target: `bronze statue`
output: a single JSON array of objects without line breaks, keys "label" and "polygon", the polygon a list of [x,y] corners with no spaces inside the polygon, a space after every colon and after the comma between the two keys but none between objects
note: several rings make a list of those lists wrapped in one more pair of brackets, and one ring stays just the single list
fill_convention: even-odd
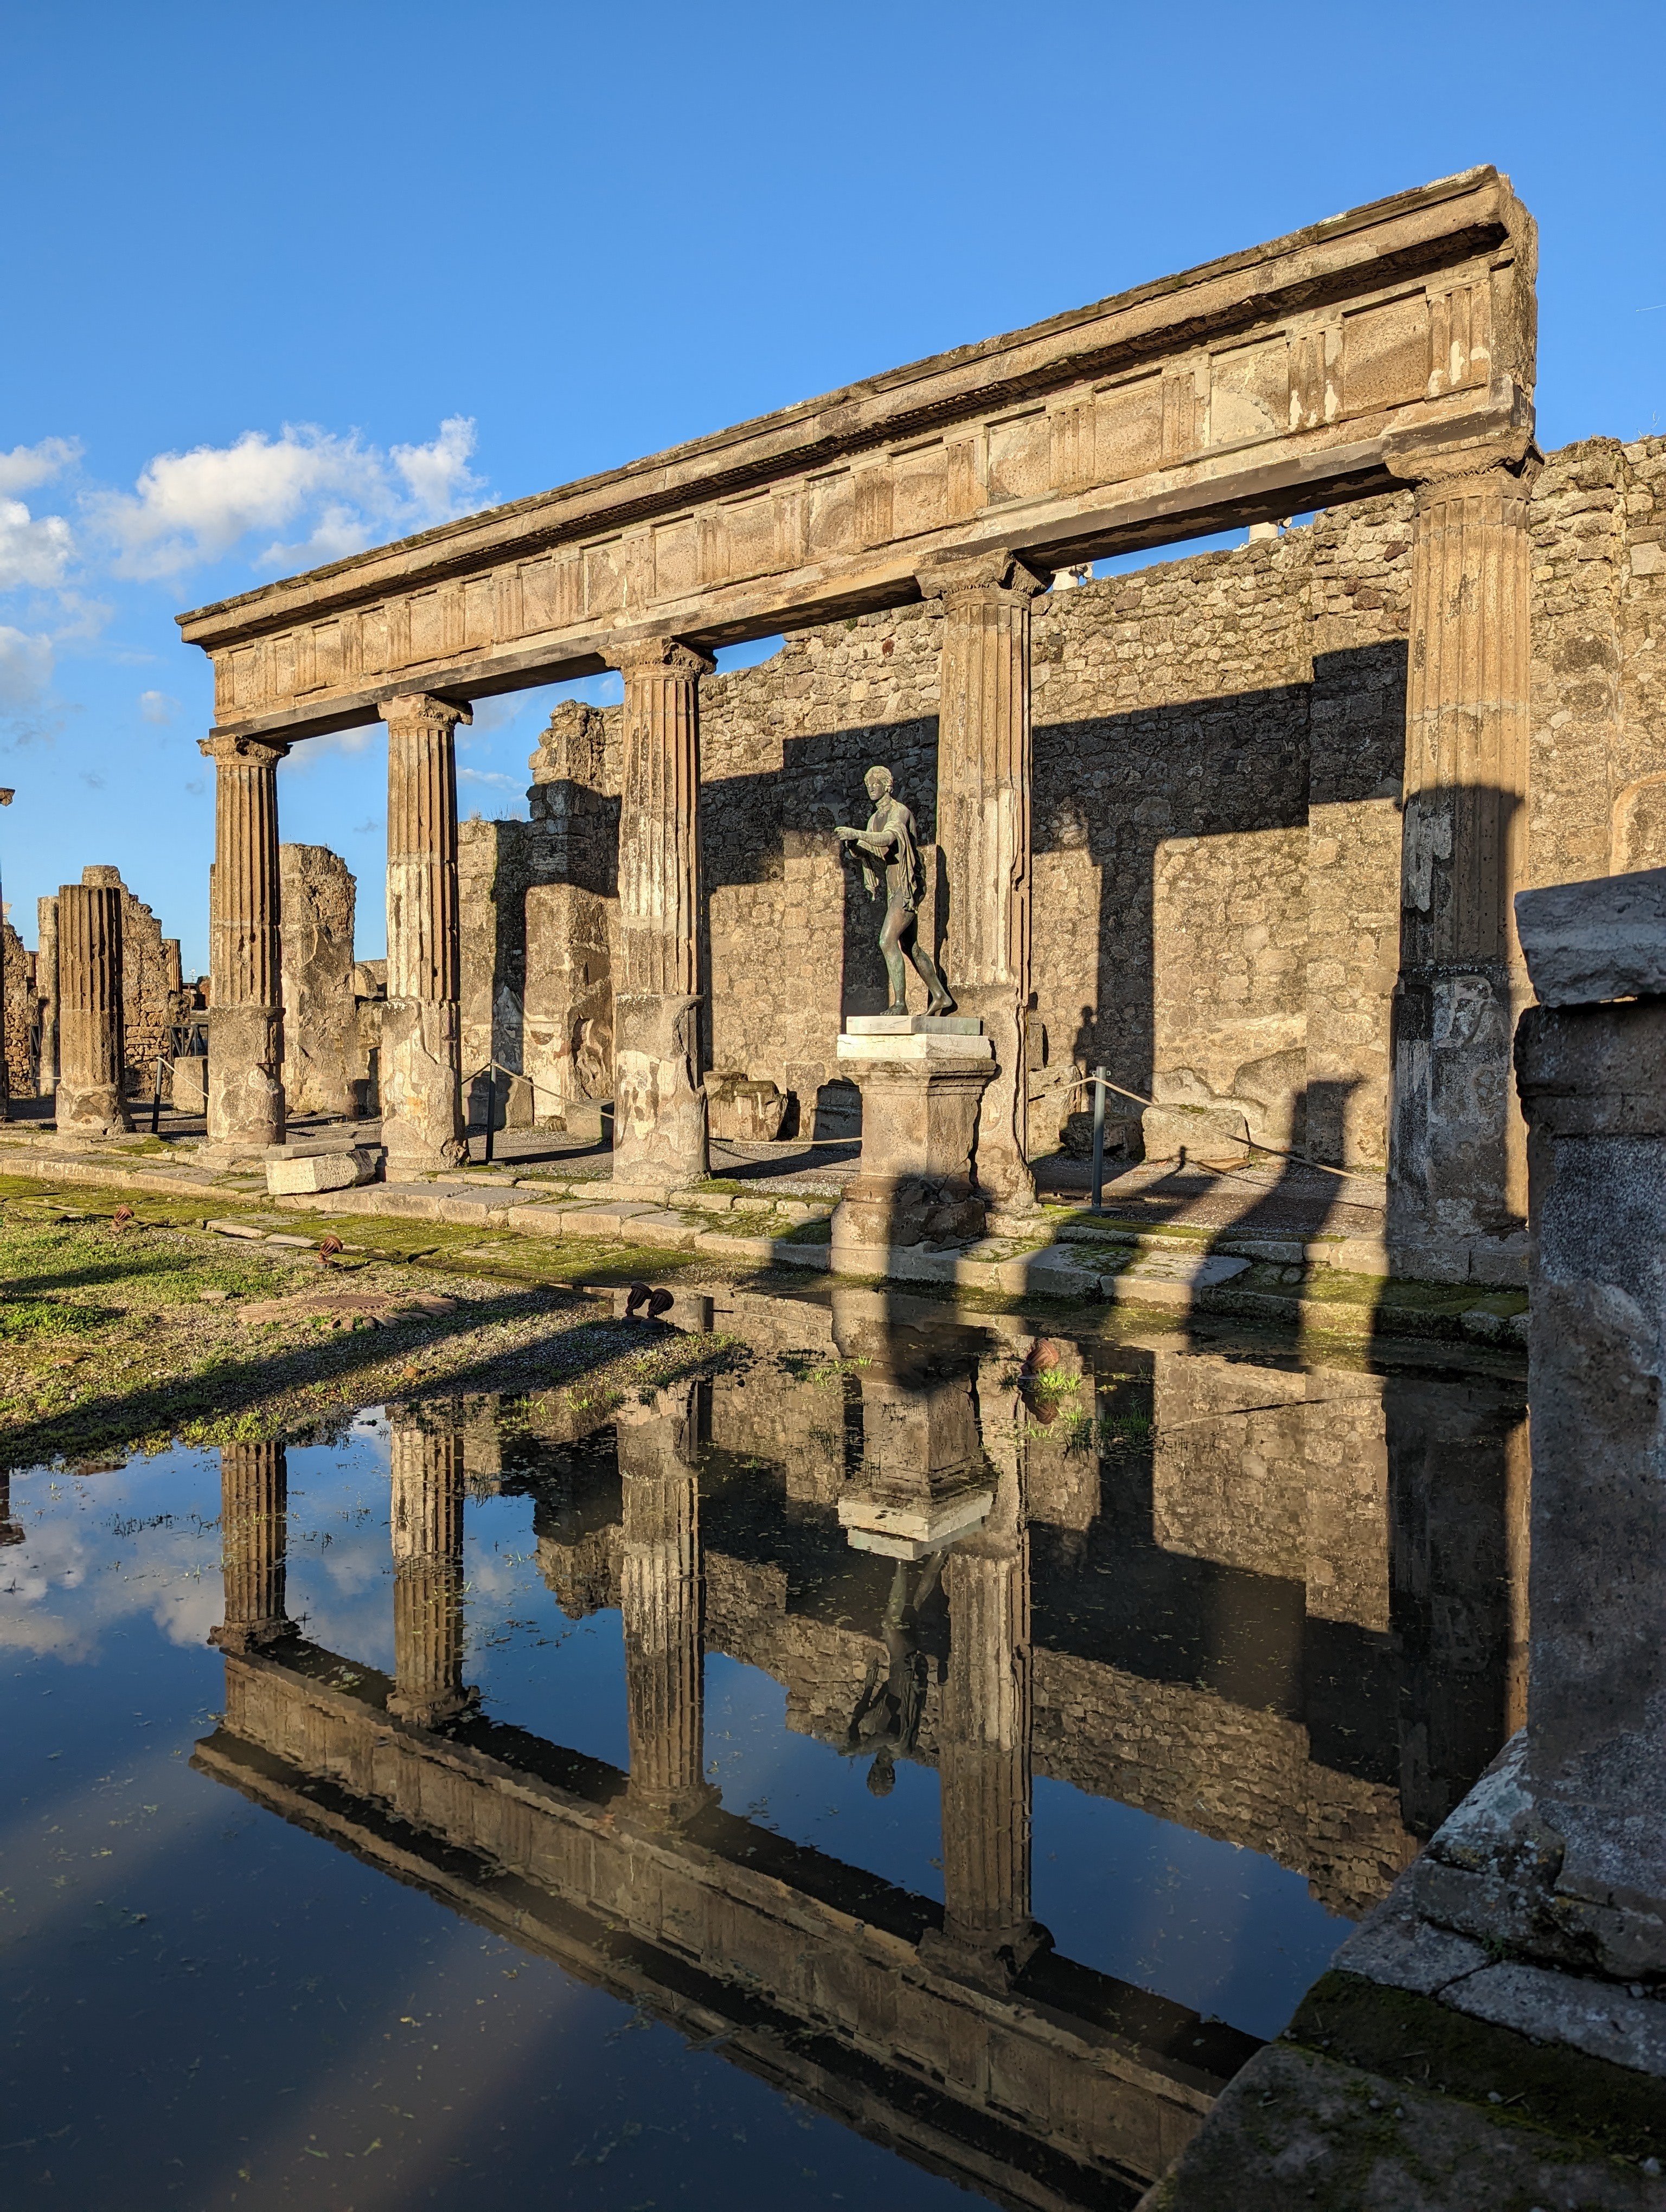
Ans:
[{"label": "bronze statue", "polygon": [[878,893],[882,870],[886,890],[886,911],[879,939],[890,981],[890,1015],[907,1015],[905,956],[927,988],[927,1015],[952,1012],[955,1003],[929,951],[918,941],[917,908],[924,887],[916,826],[912,811],[894,797],[891,770],[878,764],[867,770],[864,783],[874,809],[865,830],[838,825],[835,832],[847,852],[854,850],[862,854],[864,880],[870,899]]}]

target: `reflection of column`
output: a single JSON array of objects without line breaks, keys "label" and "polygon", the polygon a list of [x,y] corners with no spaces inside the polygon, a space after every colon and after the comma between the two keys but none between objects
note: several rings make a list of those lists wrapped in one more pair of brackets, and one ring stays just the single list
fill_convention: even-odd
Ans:
[{"label": "reflection of column", "polygon": [[465,1163],[467,1153],[461,1110],[458,839],[454,728],[471,711],[420,693],[386,702],[379,710],[388,726],[387,902],[387,998],[380,1033],[380,1097],[388,1180],[407,1179]]},{"label": "reflection of column", "polygon": [[276,771],[288,745],[266,740],[216,735],[200,741],[200,751],[216,763],[216,854],[211,887],[210,1050],[207,1131],[210,1140],[264,1146],[283,1140],[286,1109],[281,1081],[282,1019],[279,935],[280,901]]},{"label": "reflection of column", "polygon": [[245,1652],[298,1633],[286,1613],[287,1466],[285,1448],[282,1443],[229,1443],[222,1447],[222,1534],[224,1620],[210,1632],[210,1641],[227,1651]]},{"label": "reflection of column", "polygon": [[0,1547],[20,1544],[26,1540],[26,1531],[11,1516],[9,1492],[10,1472],[9,1468],[0,1468]]},{"label": "reflection of column", "polygon": [[921,576],[921,590],[941,594],[944,611],[937,795],[937,837],[945,856],[950,890],[945,965],[960,1012],[981,1018],[994,1046],[999,1073],[982,1102],[976,1153],[978,1185],[1000,1207],[1010,1211],[1034,1207],[1033,1182],[1027,1162],[1025,1016],[1029,1002],[1031,882],[1030,641],[1031,599],[1044,584],[1012,556],[957,563]]},{"label": "reflection of column", "polygon": [[396,1688],[388,1701],[388,1711],[424,1728],[436,1728],[471,1707],[478,1693],[463,1686],[464,1437],[457,1433],[432,1433],[410,1423],[392,1429],[390,1526],[394,1570]]},{"label": "reflection of column", "polygon": [[623,1506],[621,1602],[625,1646],[629,1741],[629,1805],[634,1815],[656,1826],[684,1821],[714,1796],[702,1779],[702,1629],[696,1468],[698,1384],[657,1393],[652,1402],[620,1410],[617,1430]]},{"label": "reflection of column", "polygon": [[1529,550],[1525,514],[1535,463],[1511,468],[1472,456],[1419,485],[1414,552],[1402,842],[1402,968],[1394,1019],[1394,1111],[1389,1211],[1389,1240],[1397,1259],[1463,1273],[1476,1239],[1487,1279],[1508,1279],[1486,1264],[1490,1244],[1522,1224],[1526,1206],[1524,1133],[1509,1085],[1512,1009],[1525,995],[1510,912],[1511,894],[1523,878],[1527,843]]},{"label": "reflection of column", "polygon": [[666,639],[623,657],[624,763],[618,862],[620,964],[615,1006],[616,1090],[614,1160],[616,1176],[645,1170],[683,1178],[703,1176],[707,1169],[707,1115],[699,1067],[697,929],[699,896],[697,690],[699,680],[714,664],[691,647]]},{"label": "reflection of column", "polygon": [[56,1104],[56,1122],[60,1132],[112,1134],[131,1128],[124,1094],[121,893],[115,888],[82,884],[62,885],[58,896],[61,1074]]},{"label": "reflection of column", "polygon": [[945,1920],[942,1939],[922,1945],[922,1954],[974,1978],[1003,1987],[1048,1939],[1031,1917],[1031,1683],[1029,1540],[1023,1505],[1023,1404],[1012,1402],[1002,1422],[994,1398],[985,1407],[984,1444],[998,1472],[996,1504],[983,1528],[950,1553],[945,1577],[950,1618],[950,1659],[938,1728]]}]

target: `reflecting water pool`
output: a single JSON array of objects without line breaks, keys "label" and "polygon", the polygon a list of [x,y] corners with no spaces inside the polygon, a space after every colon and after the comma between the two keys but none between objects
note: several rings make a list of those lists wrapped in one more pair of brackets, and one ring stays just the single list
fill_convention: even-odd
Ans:
[{"label": "reflecting water pool", "polygon": [[822,1301],[678,1299],[688,1378],[615,1404],[568,1391],[367,1409],[334,1431],[11,1475],[0,1591],[9,1758],[0,1910],[6,2004],[2,2171],[15,2203],[381,2208],[517,2201],[587,2207],[892,2202],[1130,2206],[1494,1753],[1518,1717],[1524,1687],[1525,1428],[1518,1385],[1458,1370],[1318,1366],[1288,1353],[1034,1333],[1036,1324],[849,1291]]}]

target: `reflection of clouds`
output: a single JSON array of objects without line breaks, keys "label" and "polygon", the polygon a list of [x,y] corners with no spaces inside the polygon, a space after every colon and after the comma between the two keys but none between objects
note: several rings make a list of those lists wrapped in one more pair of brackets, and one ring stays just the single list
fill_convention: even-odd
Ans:
[{"label": "reflection of clouds", "polygon": [[101,1640],[117,1624],[147,1616],[171,1644],[186,1647],[202,1642],[222,1616],[217,1454],[180,1448],[108,1474],[67,1478],[37,1469],[12,1479],[13,1510],[26,1527],[26,1542],[7,1553],[0,1582],[0,1648],[52,1656],[67,1664],[88,1664],[101,1656]]}]

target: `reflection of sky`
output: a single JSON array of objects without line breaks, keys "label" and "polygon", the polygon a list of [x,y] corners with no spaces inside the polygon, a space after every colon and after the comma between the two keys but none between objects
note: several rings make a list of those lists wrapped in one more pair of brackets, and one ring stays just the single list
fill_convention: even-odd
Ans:
[{"label": "reflection of sky", "polygon": [[1083,1963],[1264,2038],[1276,2034],[1352,1928],[1311,1898],[1305,1878],[1261,1853],[1198,1834],[1134,1807],[1090,1796],[1061,1782],[1038,1778],[1033,1786],[1032,1909],[1064,1952]]},{"label": "reflection of sky", "polygon": [[[658,2204],[834,2207],[900,2191],[921,2212],[966,2202],[952,2184],[917,2170],[633,2008],[192,1770],[192,1748],[216,1723],[225,1675],[205,1634],[220,1615],[218,1454],[176,1449],[108,1474],[13,1476],[12,1503],[27,1541],[0,1554],[0,1693],[7,1718],[0,1832],[0,1938],[10,2033],[0,2069],[8,2166],[46,2201],[147,2212],[187,2203],[265,2212],[303,2203],[343,2212],[476,2212],[483,2202],[555,2203],[587,2212]],[[623,1763],[623,1707],[617,1613],[571,1631],[531,1566],[531,1504],[504,1498],[468,1507],[471,1678],[488,1684],[489,1709]],[[291,1583],[316,1632],[347,1653],[391,1656],[385,1431],[371,1422],[343,1445],[291,1449]]]},{"label": "reflection of sky", "polygon": [[[1093,1966],[1262,2035],[1275,2033],[1347,1929],[1309,1895],[1305,1880],[1262,1856],[1055,1781],[1035,1784],[1034,1910],[1064,1953]],[[168,1648],[204,1676],[196,1709],[218,1704],[217,1669],[202,1646],[220,1611],[217,1453],[177,1449],[95,1478],[40,1474],[14,1479],[14,1509],[29,1539],[0,1559],[0,1652],[132,1674],[139,1651],[155,1676]],[[786,1690],[763,1671],[714,1651],[706,1658],[706,1763],[727,1808],[924,1896],[942,1899],[938,1778],[929,1767],[901,1759],[888,1796],[868,1791],[869,1761],[787,1726]],[[471,1498],[465,1514],[466,1679],[480,1687],[486,1713],[625,1769],[629,1765],[621,1620],[616,1609],[569,1623],[538,1574],[530,1498]],[[289,1449],[289,1608],[315,1642],[388,1671],[392,1663],[392,1579],[386,1516],[389,1445],[386,1419],[372,1410],[337,1443]],[[118,1759],[120,1717],[84,1721],[82,1747]],[[70,1783],[61,1746],[41,1783],[54,1793]]]}]

